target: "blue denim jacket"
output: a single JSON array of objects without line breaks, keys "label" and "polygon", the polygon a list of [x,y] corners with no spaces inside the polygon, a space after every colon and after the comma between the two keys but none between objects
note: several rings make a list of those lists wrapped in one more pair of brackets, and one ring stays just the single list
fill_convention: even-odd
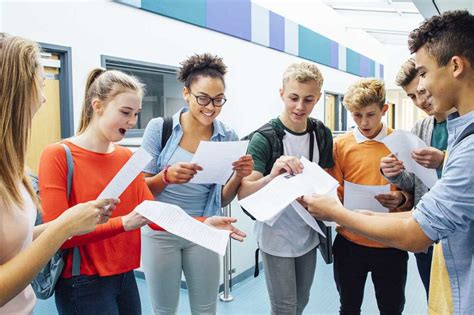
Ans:
[{"label": "blue denim jacket", "polygon": [[430,239],[437,242],[441,240],[444,257],[451,284],[453,308],[454,314],[474,314],[474,135],[468,137],[453,147],[455,141],[466,127],[474,121],[474,111],[460,117],[456,114],[450,115],[447,122],[449,136],[448,141],[448,156],[445,162],[442,177],[428,193],[423,196],[413,215],[423,231]]},{"label": "blue denim jacket", "polygon": [[[144,172],[152,174],[157,174],[165,167],[179,144],[183,135],[183,130],[180,124],[180,115],[189,109],[183,108],[173,116],[173,126],[172,133],[165,147],[161,149],[161,144],[163,124],[163,118],[153,118],[148,124],[145,130],[141,147],[148,151],[153,157],[152,161],[144,168]],[[211,188],[204,212],[203,216],[221,215],[221,195],[222,185],[213,184]],[[235,131],[218,120],[213,120],[213,134],[210,141],[237,141],[238,137]]]}]

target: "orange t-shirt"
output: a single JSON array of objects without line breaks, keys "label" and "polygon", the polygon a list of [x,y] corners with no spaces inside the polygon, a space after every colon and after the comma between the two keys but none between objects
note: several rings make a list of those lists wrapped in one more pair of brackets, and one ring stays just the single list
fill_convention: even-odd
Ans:
[{"label": "orange t-shirt", "polygon": [[[43,220],[47,222],[55,219],[67,209],[79,203],[95,200],[107,185],[132,155],[132,151],[120,146],[115,146],[115,150],[110,153],[98,153],[87,150],[75,145],[68,141],[63,141],[71,150],[74,166],[71,196],[69,202],[67,196],[67,165],[65,149],[59,144],[52,144],[46,147],[41,156],[39,166],[39,176],[40,196],[43,213]],[[74,237],[64,243],[62,248],[68,248],[79,247],[81,259],[80,274],[106,276],[120,274],[138,268],[140,264],[140,229],[125,232],[122,223],[121,217],[129,213],[144,200],[153,200],[153,197],[146,184],[141,173],[127,188],[120,197],[121,201],[113,212],[110,219],[107,223],[98,225],[94,232]],[[61,277],[68,278],[72,276],[72,250],[67,255],[66,264]]]},{"label": "orange t-shirt", "polygon": [[[371,140],[357,143],[353,132],[349,132],[335,139],[334,144],[334,156],[335,166],[328,171],[339,182],[338,193],[340,199],[343,200],[344,192],[344,181],[362,185],[386,185],[389,183],[382,175],[380,171],[380,159],[390,154],[389,149],[381,142]],[[340,226],[335,230],[347,239],[357,244],[364,246],[380,248],[387,248],[384,244],[367,239]],[[403,206],[409,203],[410,196],[404,194],[407,198],[407,202]],[[391,133],[393,129],[387,128],[387,135]],[[396,186],[391,185],[391,190],[397,190]],[[398,209],[395,211],[401,211],[410,210],[408,206],[408,209]]]}]

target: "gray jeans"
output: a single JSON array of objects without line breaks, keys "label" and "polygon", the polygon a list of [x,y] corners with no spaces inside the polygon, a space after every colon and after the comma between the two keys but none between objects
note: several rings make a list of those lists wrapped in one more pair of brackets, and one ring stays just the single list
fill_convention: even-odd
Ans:
[{"label": "gray jeans", "polygon": [[180,287],[182,272],[184,273],[188,289],[191,314],[215,314],[219,284],[220,268],[219,256],[215,253],[191,242],[164,231],[154,231],[147,227],[142,227],[142,266],[144,270],[151,302],[155,314],[176,314],[178,309]]},{"label": "gray jeans", "polygon": [[299,257],[279,257],[268,254],[261,251],[267,288],[269,294],[271,305],[271,314],[280,315],[282,314],[287,315],[302,314],[305,307],[309,300],[310,290],[312,285],[315,272],[316,262],[316,248]]}]

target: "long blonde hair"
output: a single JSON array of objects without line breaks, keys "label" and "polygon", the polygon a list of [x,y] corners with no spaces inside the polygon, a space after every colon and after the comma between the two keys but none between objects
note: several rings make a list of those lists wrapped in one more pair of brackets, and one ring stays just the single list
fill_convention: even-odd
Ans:
[{"label": "long blonde hair", "polygon": [[97,99],[105,103],[117,95],[127,91],[133,91],[138,93],[142,98],[144,93],[144,84],[142,84],[138,78],[116,70],[106,70],[102,68],[97,68],[90,71],[86,83],[84,100],[82,108],[79,127],[77,133],[80,134],[84,132],[88,127],[93,117],[94,111],[92,105],[92,100]]},{"label": "long blonde hair", "polygon": [[0,159],[0,197],[5,205],[9,208],[15,205],[21,207],[23,202],[20,190],[20,181],[24,184],[33,200],[37,203],[37,198],[25,173],[25,158],[32,120],[34,106],[39,106],[41,101],[41,79],[38,75],[38,70],[40,66],[40,48],[35,42],[19,37],[9,35],[5,33],[0,33],[0,151],[2,155]]}]

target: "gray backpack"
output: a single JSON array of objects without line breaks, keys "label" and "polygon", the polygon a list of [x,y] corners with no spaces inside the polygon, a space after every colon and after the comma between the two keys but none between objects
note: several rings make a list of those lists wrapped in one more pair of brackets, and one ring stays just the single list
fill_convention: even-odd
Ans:
[{"label": "gray backpack", "polygon": [[[59,249],[31,283],[36,296],[40,299],[47,299],[53,295],[56,284],[64,268],[65,264],[66,254],[71,249]],[[61,144],[65,150],[67,161],[67,195],[69,200],[71,195],[73,168],[73,161],[71,152],[68,146],[64,144]],[[72,249],[73,255],[72,275],[75,276],[80,274],[80,254],[78,246]],[[39,185],[38,178],[30,173],[30,176],[33,187],[38,194],[39,191]],[[37,219],[35,225],[42,224],[41,213],[38,211]]]}]

